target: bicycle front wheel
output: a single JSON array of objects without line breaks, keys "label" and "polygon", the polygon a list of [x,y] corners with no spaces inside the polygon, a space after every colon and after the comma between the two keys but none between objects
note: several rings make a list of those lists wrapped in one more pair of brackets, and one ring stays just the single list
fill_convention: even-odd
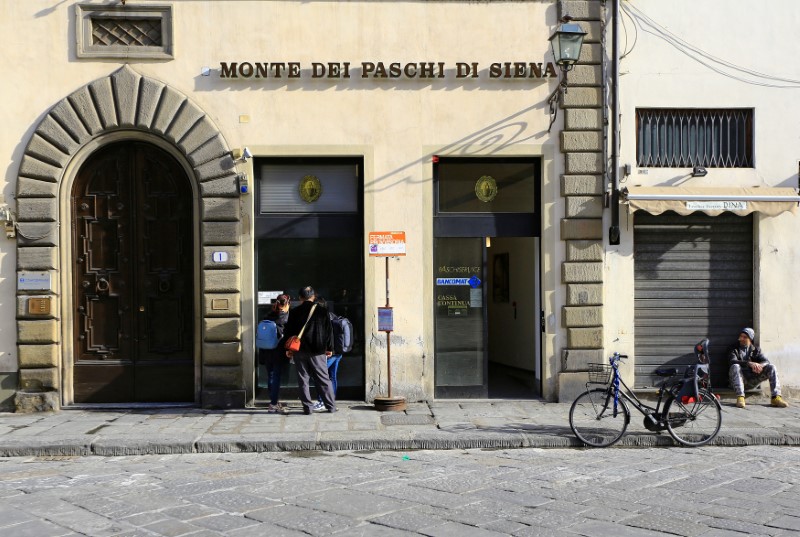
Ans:
[{"label": "bicycle front wheel", "polygon": [[721,427],[721,408],[720,404],[714,395],[706,390],[700,389],[696,400],[692,399],[687,403],[683,403],[679,398],[674,398],[666,403],[664,413],[667,430],[674,440],[686,446],[695,447],[705,445],[716,437]]},{"label": "bicycle front wheel", "polygon": [[630,421],[630,412],[624,401],[619,399],[615,409],[613,393],[607,389],[594,389],[583,393],[574,401],[570,409],[569,416],[570,427],[577,438],[585,444],[592,447],[605,447],[610,446],[617,442],[624,434]]}]

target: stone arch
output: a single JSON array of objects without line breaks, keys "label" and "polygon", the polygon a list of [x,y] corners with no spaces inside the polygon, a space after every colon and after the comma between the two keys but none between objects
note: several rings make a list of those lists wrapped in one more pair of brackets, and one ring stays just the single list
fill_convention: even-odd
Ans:
[{"label": "stone arch", "polygon": [[[61,321],[71,323],[72,312],[62,310],[60,278],[70,245],[61,243],[60,235],[62,183],[76,173],[74,163],[87,147],[107,137],[119,138],[127,133],[159,139],[184,159],[197,197],[196,206],[199,212],[197,236],[200,281],[195,284],[195,295],[202,320],[199,324],[200,402],[205,406],[245,406],[245,395],[242,372],[240,276],[241,218],[237,173],[227,143],[209,116],[187,97],[164,83],[141,75],[126,65],[107,77],[96,80],[80,88],[56,104],[36,126],[22,157],[17,180],[17,273],[49,274],[51,289],[27,289],[19,284],[17,291],[17,337],[19,372],[18,410],[30,410],[19,402],[27,394],[40,390],[49,395],[35,400],[40,409],[58,408],[62,401],[69,403],[70,387],[65,386],[63,377],[65,354]],[[212,262],[212,251],[223,251],[228,254],[226,263]],[[50,308],[46,314],[40,302],[30,302],[37,298],[49,299]]]}]

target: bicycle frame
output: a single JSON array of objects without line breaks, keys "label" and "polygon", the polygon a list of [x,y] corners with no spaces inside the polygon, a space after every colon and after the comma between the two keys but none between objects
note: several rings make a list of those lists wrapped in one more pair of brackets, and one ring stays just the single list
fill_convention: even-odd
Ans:
[{"label": "bicycle frame", "polygon": [[[623,358],[627,358],[627,355],[622,355],[615,352],[609,360],[612,368],[613,375],[608,388],[614,396],[614,416],[616,416],[618,411],[618,402],[620,395],[642,414],[646,416],[658,415],[661,408],[662,402],[665,402],[664,393],[666,391],[665,386],[670,379],[666,379],[659,385],[658,398],[655,408],[641,401],[624,381],[619,372],[619,361]],[[620,389],[620,383],[624,389]]]}]

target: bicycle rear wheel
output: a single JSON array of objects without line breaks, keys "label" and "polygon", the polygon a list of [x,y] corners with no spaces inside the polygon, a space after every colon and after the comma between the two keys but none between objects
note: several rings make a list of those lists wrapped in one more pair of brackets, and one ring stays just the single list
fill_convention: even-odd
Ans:
[{"label": "bicycle rear wheel", "polygon": [[685,446],[696,447],[704,445],[715,438],[721,427],[721,407],[715,396],[701,388],[698,392],[698,399],[684,404],[680,399],[674,398],[666,403],[664,413],[666,426],[669,433],[676,441]]},{"label": "bicycle rear wheel", "polygon": [[577,397],[570,408],[569,417],[570,426],[575,436],[585,444],[592,447],[607,447],[617,442],[624,435],[630,420],[630,413],[628,407],[622,399],[618,400],[615,413],[613,393],[607,389],[593,389],[585,392]]}]

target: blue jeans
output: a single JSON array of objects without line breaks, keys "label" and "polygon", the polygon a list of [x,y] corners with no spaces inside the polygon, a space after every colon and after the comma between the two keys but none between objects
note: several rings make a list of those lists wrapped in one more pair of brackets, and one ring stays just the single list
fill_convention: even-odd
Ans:
[{"label": "blue jeans", "polygon": [[279,397],[281,382],[282,369],[287,360],[284,355],[284,351],[276,349],[274,350],[264,350],[265,356],[265,363],[267,370],[267,377],[268,389],[270,397],[270,404],[277,405],[279,401]]},{"label": "blue jeans", "polygon": [[[339,363],[343,355],[339,354],[340,355],[333,355],[327,358],[327,364],[329,376],[331,383],[334,395],[336,395],[338,383],[337,382],[337,375],[338,371]],[[322,401],[321,395],[318,395],[318,400]]]}]

